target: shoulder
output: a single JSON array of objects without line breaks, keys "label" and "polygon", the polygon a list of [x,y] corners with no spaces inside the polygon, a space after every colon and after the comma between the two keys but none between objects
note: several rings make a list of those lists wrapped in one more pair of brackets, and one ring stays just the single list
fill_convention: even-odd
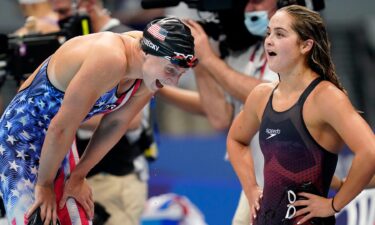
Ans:
[{"label": "shoulder", "polygon": [[312,93],[312,99],[316,105],[317,104],[322,105],[322,106],[327,105],[327,106],[334,103],[346,102],[349,101],[348,95],[343,91],[341,90],[332,83],[328,81],[324,81],[320,82]]},{"label": "shoulder", "polygon": [[[78,54],[86,54],[90,53],[91,54],[100,55],[101,52],[96,51],[109,51],[106,53],[111,53],[122,52],[124,48],[123,46],[123,42],[121,39],[120,35],[112,32],[98,32],[100,33],[95,33],[87,35],[79,36],[73,38],[64,43],[59,50],[66,50],[66,52]],[[71,52],[75,50],[75,52]]]},{"label": "shoulder", "polygon": [[107,31],[103,32],[97,34],[99,35],[94,37],[96,38],[94,41],[95,46],[111,48],[115,51],[117,50],[120,51],[122,50],[122,46],[124,45],[120,35],[116,33]]},{"label": "shoulder", "polygon": [[277,86],[278,82],[274,82],[270,83],[261,83],[254,88],[250,94],[248,98],[252,98],[252,100],[257,100],[268,99],[268,98],[271,94],[274,88]]},{"label": "shoulder", "polygon": [[277,85],[278,81],[273,83],[262,83],[256,86],[251,92],[247,98],[247,99],[244,106],[244,110],[249,111],[256,113],[258,118],[261,118],[265,107],[271,94],[273,90]]},{"label": "shoulder", "polygon": [[322,81],[315,89],[311,94],[311,98],[312,106],[319,111],[319,114],[323,116],[328,118],[332,116],[338,116],[344,113],[345,114],[349,112],[357,113],[353,106],[347,94],[343,91],[338,88],[332,83],[328,81]]},{"label": "shoulder", "polygon": [[90,35],[86,35],[79,37],[75,40],[73,40],[72,46],[67,48],[64,52],[65,58],[72,58],[72,60],[80,58],[80,69],[85,69],[85,71],[90,71],[89,73],[95,72],[97,74],[103,74],[103,76],[109,76],[114,75],[117,77],[121,77],[126,69],[126,49],[121,37],[117,34],[110,32],[101,32]]},{"label": "shoulder", "polygon": [[[100,32],[97,36],[93,36],[92,43],[87,46],[87,54],[86,54],[88,58],[94,58],[98,59],[98,63],[103,64],[107,64],[113,67],[120,65],[125,65],[124,62],[126,59],[125,49],[125,45],[122,40],[120,35],[112,32]],[[87,40],[90,41],[92,40]]]},{"label": "shoulder", "polygon": [[143,32],[134,30],[135,31],[130,31],[123,33],[122,32],[122,36],[129,37],[135,39],[133,38],[137,39],[141,39],[143,36]]}]

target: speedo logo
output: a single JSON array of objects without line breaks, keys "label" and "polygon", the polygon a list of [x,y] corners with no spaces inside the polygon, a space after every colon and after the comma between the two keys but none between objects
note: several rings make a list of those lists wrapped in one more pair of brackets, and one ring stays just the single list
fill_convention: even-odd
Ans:
[{"label": "speedo logo", "polygon": [[276,136],[277,135],[281,133],[281,130],[279,129],[273,129],[267,128],[266,131],[267,135],[268,133],[269,135],[266,139],[266,140]]},{"label": "speedo logo", "polygon": [[145,38],[143,38],[143,41],[145,45],[152,49],[156,51],[158,51],[160,47],[155,44],[149,40]]}]

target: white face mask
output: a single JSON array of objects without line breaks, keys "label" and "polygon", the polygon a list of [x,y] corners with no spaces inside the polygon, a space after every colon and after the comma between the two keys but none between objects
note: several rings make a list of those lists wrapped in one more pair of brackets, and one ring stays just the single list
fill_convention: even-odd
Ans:
[{"label": "white face mask", "polygon": [[245,18],[244,22],[249,32],[255,35],[259,36],[264,37],[266,33],[268,24],[269,22],[268,16],[268,12],[266,11],[256,11],[252,12],[245,12]]},{"label": "white face mask", "polygon": [[21,4],[35,4],[40,3],[47,2],[47,0],[19,0],[17,1]]}]

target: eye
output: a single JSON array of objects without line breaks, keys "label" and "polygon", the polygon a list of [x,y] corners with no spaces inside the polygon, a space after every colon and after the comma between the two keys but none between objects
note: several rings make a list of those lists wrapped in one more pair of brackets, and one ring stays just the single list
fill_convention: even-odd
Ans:
[{"label": "eye", "polygon": [[281,33],[276,33],[276,36],[279,37],[284,37],[285,35]]},{"label": "eye", "polygon": [[179,73],[176,71],[177,70],[171,67],[166,67],[165,70],[166,74],[171,75],[176,75]]}]

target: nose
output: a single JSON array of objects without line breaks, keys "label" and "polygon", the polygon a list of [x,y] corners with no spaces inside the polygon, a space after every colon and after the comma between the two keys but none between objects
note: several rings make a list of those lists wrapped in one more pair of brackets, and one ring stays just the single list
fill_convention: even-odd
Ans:
[{"label": "nose", "polygon": [[269,36],[268,34],[265,38],[264,42],[264,46],[271,46],[272,44],[272,40],[271,36],[272,38],[271,33]]}]

